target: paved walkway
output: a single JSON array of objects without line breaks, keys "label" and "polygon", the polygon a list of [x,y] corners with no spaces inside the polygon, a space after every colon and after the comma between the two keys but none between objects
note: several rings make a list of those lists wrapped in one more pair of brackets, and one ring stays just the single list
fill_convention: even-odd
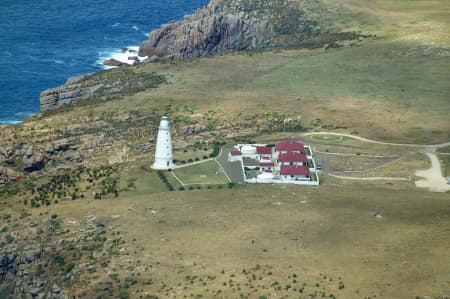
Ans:
[{"label": "paved walkway", "polygon": [[227,176],[232,182],[239,183],[243,183],[245,182],[244,177],[242,171],[241,163],[239,161],[233,162],[229,162],[228,159],[228,153],[234,149],[226,148],[222,148],[222,150],[220,154],[216,159],[216,160],[222,167],[227,175]]},{"label": "paved walkway", "polygon": [[179,165],[175,165],[171,168],[174,169],[178,169],[194,165],[203,163],[214,160],[214,158],[208,158],[210,159],[206,159],[193,162]]}]

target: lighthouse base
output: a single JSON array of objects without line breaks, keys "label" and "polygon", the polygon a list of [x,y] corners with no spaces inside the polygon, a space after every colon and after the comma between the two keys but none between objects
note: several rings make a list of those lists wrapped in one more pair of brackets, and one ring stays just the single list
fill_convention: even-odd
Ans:
[{"label": "lighthouse base", "polygon": [[174,166],[172,162],[168,161],[156,161],[151,167],[152,169],[159,170],[165,170],[172,169]]}]

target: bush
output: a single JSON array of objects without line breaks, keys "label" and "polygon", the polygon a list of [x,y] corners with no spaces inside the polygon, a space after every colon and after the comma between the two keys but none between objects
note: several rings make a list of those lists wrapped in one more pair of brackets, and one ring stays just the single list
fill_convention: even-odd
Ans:
[{"label": "bush", "polygon": [[35,275],[36,277],[40,277],[45,275],[46,271],[45,270],[41,264],[39,264],[36,270]]},{"label": "bush", "polygon": [[53,263],[60,265],[58,266],[63,266],[65,263],[65,258],[63,256],[59,255],[55,255],[53,258]]}]

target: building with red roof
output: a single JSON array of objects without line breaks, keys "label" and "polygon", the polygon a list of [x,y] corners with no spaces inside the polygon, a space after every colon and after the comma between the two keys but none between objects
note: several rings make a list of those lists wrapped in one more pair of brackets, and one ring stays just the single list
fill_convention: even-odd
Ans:
[{"label": "building with red roof", "polygon": [[294,152],[303,153],[304,153],[304,144],[298,141],[292,140],[285,140],[287,141],[282,141],[276,144],[276,151],[280,153]]},{"label": "building with red roof", "polygon": [[259,165],[260,170],[263,171],[269,170],[272,171],[274,170],[275,164],[274,162],[260,162]]},{"label": "building with red roof", "polygon": [[280,167],[280,174],[283,178],[287,179],[296,180],[310,180],[310,172],[309,168],[301,166],[293,165],[285,165]]},{"label": "building with red roof", "polygon": [[308,159],[306,155],[301,153],[293,152],[286,152],[288,153],[283,153],[279,154],[278,158],[278,162],[280,166],[287,165],[307,166],[308,162]]},{"label": "building with red roof", "polygon": [[243,154],[238,150],[234,150],[230,152],[230,155],[235,156],[240,156]]},{"label": "building with red roof", "polygon": [[264,147],[260,146],[262,147],[257,147],[256,151],[258,156],[260,160],[268,160],[272,159],[273,149],[270,147]]},{"label": "building with red roof", "polygon": [[241,151],[237,150],[233,150],[228,153],[228,161],[232,162],[234,161],[238,161],[242,160],[242,155]]}]

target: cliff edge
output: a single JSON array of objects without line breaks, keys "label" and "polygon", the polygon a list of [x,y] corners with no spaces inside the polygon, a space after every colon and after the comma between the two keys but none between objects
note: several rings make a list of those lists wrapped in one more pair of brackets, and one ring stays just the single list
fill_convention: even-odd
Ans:
[{"label": "cliff edge", "polygon": [[[300,46],[305,47],[321,47],[326,44],[330,47],[336,46],[336,41],[346,39],[354,39],[359,37],[354,33],[331,32],[329,24],[324,20],[328,19],[329,12],[319,0],[273,0],[269,1],[255,0],[211,0],[208,6],[191,15],[186,16],[182,21],[162,25],[161,28],[152,32],[149,39],[143,43],[139,49],[139,56],[148,56],[150,61],[192,58],[220,54],[227,52],[274,47]],[[129,92],[157,86],[166,81],[156,74],[138,74],[128,67],[123,67],[121,71],[114,70],[72,78],[62,86],[43,91],[40,98],[40,108],[41,112],[52,110],[65,105],[70,105],[85,99],[93,98],[109,94]]]},{"label": "cliff edge", "polygon": [[212,55],[233,51],[248,50],[273,46],[286,46],[293,45],[320,34],[322,29],[318,21],[320,14],[320,8],[318,1],[300,0],[275,0],[271,1],[251,0],[212,0],[206,8],[198,10],[195,14],[186,16],[182,21],[162,25],[160,29],[151,32],[149,39],[142,44],[139,50],[139,55],[149,57],[150,61],[179,58],[188,58]]}]

